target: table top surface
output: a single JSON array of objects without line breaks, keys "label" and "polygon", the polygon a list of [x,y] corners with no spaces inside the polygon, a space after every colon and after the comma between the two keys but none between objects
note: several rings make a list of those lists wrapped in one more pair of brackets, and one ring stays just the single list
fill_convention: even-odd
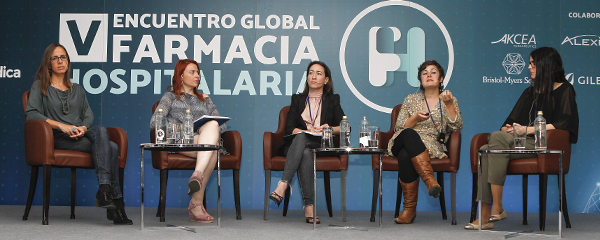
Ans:
[{"label": "table top surface", "polygon": [[561,154],[564,152],[561,150],[556,150],[548,149],[544,150],[526,149],[479,149],[478,152],[483,153],[498,153],[503,154],[501,153],[516,154]]},{"label": "table top surface", "polygon": [[386,152],[387,150],[386,149],[372,148],[317,148],[313,150],[316,152],[331,152],[343,154],[381,154]]},{"label": "table top surface", "polygon": [[220,145],[202,144],[163,144],[147,143],[143,143],[139,146],[144,150],[149,150],[172,151],[203,151],[218,150],[222,148]]}]

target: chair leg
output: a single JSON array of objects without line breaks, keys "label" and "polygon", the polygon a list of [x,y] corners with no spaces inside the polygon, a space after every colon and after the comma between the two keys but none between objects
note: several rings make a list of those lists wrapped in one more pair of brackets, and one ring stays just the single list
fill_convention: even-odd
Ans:
[{"label": "chair leg", "polygon": [[268,198],[270,190],[271,170],[265,170],[265,186],[264,205],[264,209],[263,220],[267,221],[268,211],[269,198]]},{"label": "chair leg", "polygon": [[233,169],[233,174],[234,194],[236,211],[236,218],[237,220],[241,220],[242,218],[241,214],[240,195],[240,191],[239,178],[240,170],[238,169]]},{"label": "chair leg", "polygon": [[158,214],[159,214],[160,222],[165,222],[165,218],[166,200],[166,190],[168,178],[168,170],[166,169],[161,169],[160,172],[160,192]]},{"label": "chair leg", "polygon": [[528,196],[528,176],[529,175],[525,174],[523,176],[522,186],[523,192],[523,225],[528,225],[527,216],[528,208],[527,210]]},{"label": "chair leg", "polygon": [[291,189],[292,188],[288,187],[285,192],[284,197],[284,203],[283,216],[286,216],[288,211],[289,203],[291,196]]},{"label": "chair leg", "polygon": [[540,227],[540,231],[545,231],[545,227],[546,209],[547,186],[547,184],[548,174],[541,174],[539,175],[540,181],[539,179],[540,195],[539,200],[540,204],[539,215]]},{"label": "chair leg", "polygon": [[559,203],[560,209],[562,210],[564,218],[565,218],[566,226],[566,228],[571,228],[571,225],[568,214],[567,200],[565,184],[565,177],[563,173],[562,192],[562,203]]},{"label": "chair leg", "polygon": [[371,213],[370,222],[375,222],[376,207],[377,207],[378,194],[379,188],[378,190],[379,185],[378,182],[379,184],[378,178],[379,180],[379,170],[373,170],[373,187],[372,204]]},{"label": "chair leg", "polygon": [[119,179],[121,192],[124,193],[124,168],[119,168]]},{"label": "chair leg", "polygon": [[394,217],[397,218],[399,217],[400,209],[400,205],[403,198],[402,194],[402,187],[399,176],[398,175],[397,188],[397,196],[396,201],[395,212]]},{"label": "chair leg", "polygon": [[25,221],[29,218],[28,217],[31,207],[36,188],[38,175],[39,170],[39,166],[32,166],[30,179],[30,183],[28,196],[25,211],[22,219]]},{"label": "chair leg", "polygon": [[342,170],[340,171],[341,179],[341,194],[342,212],[342,221],[345,222],[346,222],[346,170]]},{"label": "chair leg", "polygon": [[456,214],[456,173],[452,172],[450,173],[451,177],[451,208],[452,220],[451,224],[453,225],[457,225]]},{"label": "chair leg", "polygon": [[443,172],[437,172],[437,179],[438,183],[442,189],[442,190],[439,197],[440,204],[442,215],[443,220],[447,220],[447,216],[445,203],[444,184]]},{"label": "chair leg", "polygon": [[469,222],[471,222],[475,221],[478,207],[477,197],[478,193],[478,173],[471,173],[473,174],[473,178],[472,194],[471,215]]},{"label": "chair leg", "polygon": [[329,214],[329,218],[333,216],[332,211],[331,197],[330,180],[330,171],[324,171],[324,176],[325,194],[326,198],[327,208]]},{"label": "chair leg", "polygon": [[75,219],[75,213],[74,215],[75,209],[75,205],[76,187],[76,168],[72,167],[74,168],[71,168],[71,212],[70,219]]},{"label": "chair leg", "polygon": [[43,165],[43,217],[42,224],[44,225],[48,225],[49,203],[50,198],[51,174],[52,167],[49,165]]}]

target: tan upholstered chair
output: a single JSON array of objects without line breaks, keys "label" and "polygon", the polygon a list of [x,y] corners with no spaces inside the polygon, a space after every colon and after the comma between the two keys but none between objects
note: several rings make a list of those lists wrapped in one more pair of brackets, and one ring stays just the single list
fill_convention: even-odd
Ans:
[{"label": "tan upholstered chair", "polygon": [[[152,151],[152,163],[154,168],[160,170],[160,192],[157,216],[160,218],[160,222],[165,222],[166,194],[166,189],[169,170],[194,170],[196,165],[196,159],[176,153],[169,153],[166,151]],[[236,219],[240,220],[242,219],[240,201],[239,178],[239,173],[241,165],[242,147],[242,141],[240,133],[234,129],[223,133],[221,137],[223,140],[223,146],[231,155],[222,155],[220,158],[222,170],[233,170],[234,197],[236,210]],[[154,130],[150,130],[150,136],[151,142],[155,142]],[[152,112],[153,114],[159,104],[159,100],[152,106]]]},{"label": "tan upholstered chair", "polygon": [[[284,132],[288,114],[290,107],[288,106],[282,108],[279,114],[279,120],[278,127],[276,132],[265,132],[263,139],[263,155],[265,174],[265,187],[264,210],[264,220],[267,220],[270,189],[271,171],[283,171],[286,158],[278,153],[279,148],[283,142]],[[341,155],[338,157],[317,157],[317,171],[323,171],[324,173],[325,194],[329,216],[332,217],[331,193],[330,188],[330,171],[337,171],[341,172],[341,192],[343,221],[345,221],[345,191],[346,171],[348,168],[348,155]],[[289,187],[284,196],[284,203],[283,216],[286,216],[289,203]],[[339,140],[336,142],[334,137],[334,143],[335,145],[339,144]]]},{"label": "tan upholstered chair", "polygon": [[[461,132],[453,132],[447,144],[448,154],[448,158],[436,159],[431,159],[431,164],[434,172],[437,172],[437,181],[444,190],[444,184],[443,173],[448,172],[451,177],[451,197],[452,225],[456,225],[456,174],[459,168],[461,143]],[[379,154],[372,155],[373,183],[373,191],[371,215],[370,221],[374,223],[379,187]],[[398,104],[393,109],[391,116],[391,124],[388,132],[381,132],[380,139],[379,148],[387,148],[389,142],[394,133],[395,124],[402,104]],[[398,163],[396,157],[383,156],[382,161],[382,171],[398,171]],[[401,186],[398,181],[397,190],[397,195],[395,213],[395,217],[399,216],[400,203],[402,196],[402,191]],[[445,194],[443,190],[439,197],[443,220],[447,219],[445,203]]]},{"label": "tan upholstered chair", "polygon": [[[545,231],[546,204],[548,175],[558,175],[559,166],[558,162],[560,157],[556,154],[539,154],[537,158],[532,158],[518,159],[509,161],[507,175],[523,175],[523,225],[527,225],[527,207],[528,175],[539,175],[539,208],[540,230]],[[475,220],[478,206],[476,200],[478,189],[477,181],[478,177],[477,169],[478,155],[477,151],[484,145],[488,143],[488,137],[490,133],[479,133],[474,136],[471,142],[470,154],[471,164],[471,168],[473,175],[473,189],[472,193],[471,222]],[[563,177],[569,172],[571,152],[571,144],[569,140],[569,132],[565,130],[554,129],[547,131],[547,149],[560,150],[564,151],[563,156]],[[562,203],[560,204],[566,221],[566,227],[571,229],[571,226],[568,214],[566,189],[565,188],[565,181],[563,181]]]},{"label": "tan upholstered chair", "polygon": [[[70,218],[74,219],[76,179],[76,168],[80,168],[93,169],[94,167],[90,154],[76,151],[58,150],[54,150],[54,143],[53,130],[47,122],[43,121],[27,121],[25,124],[25,156],[27,165],[32,166],[29,192],[23,220],[27,220],[35,192],[39,169],[39,167],[43,167],[43,216],[42,225],[48,225],[48,217],[50,193],[51,171],[52,167],[67,168],[71,168],[71,213]],[[126,164],[128,145],[128,139],[124,130],[117,127],[107,127],[110,137],[110,141],[115,142],[119,148],[119,170],[121,189],[123,189],[123,185],[124,169]],[[22,95],[23,109],[26,110],[30,92],[29,90]]]}]

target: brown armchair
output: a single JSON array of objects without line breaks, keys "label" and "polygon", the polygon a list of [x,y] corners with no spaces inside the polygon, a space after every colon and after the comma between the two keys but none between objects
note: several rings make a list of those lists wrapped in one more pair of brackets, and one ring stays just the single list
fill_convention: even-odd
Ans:
[{"label": "brown armchair", "polygon": [[[74,219],[76,179],[76,168],[80,168],[93,169],[94,167],[90,154],[76,151],[62,150],[55,150],[53,132],[49,124],[44,121],[27,121],[25,124],[25,156],[27,165],[32,166],[29,190],[25,212],[23,216],[23,220],[27,220],[34,197],[38,175],[39,167],[43,166],[43,216],[42,225],[48,225],[48,217],[50,193],[51,171],[52,167],[67,168],[71,168],[71,213],[70,218]],[[121,189],[123,189],[124,169],[126,164],[128,145],[128,139],[124,130],[117,127],[107,127],[110,136],[110,140],[116,143],[119,148],[119,172]],[[30,91],[26,91],[22,96],[23,109],[26,109],[29,97]]]},{"label": "brown armchair", "polygon": [[[286,158],[278,153],[278,149],[283,142],[283,138],[285,134],[285,127],[290,106],[283,107],[279,114],[279,120],[278,127],[276,132],[265,132],[263,139],[263,155],[265,174],[265,187],[264,210],[264,220],[267,220],[270,189],[271,171],[283,171]],[[330,171],[341,171],[341,177],[342,220],[345,221],[346,211],[345,193],[346,171],[348,168],[348,155],[341,155],[338,157],[317,157],[316,164],[317,171],[324,171],[325,194],[329,216],[332,217],[331,193],[330,188]],[[284,198],[284,203],[283,216],[286,216],[289,203],[290,192],[287,188]],[[334,144],[339,144],[339,139],[337,142],[334,137]]]},{"label": "brown armchair", "polygon": [[[152,151],[152,163],[154,168],[160,170],[160,192],[158,210],[156,216],[160,218],[160,222],[165,222],[166,194],[166,189],[169,170],[191,170],[195,169],[196,163],[196,159],[186,156],[180,154],[170,153],[166,151]],[[223,155],[220,157],[221,169],[229,169],[233,170],[233,175],[234,193],[236,212],[236,220],[242,220],[240,200],[239,179],[239,171],[241,166],[242,146],[242,141],[240,133],[235,130],[224,132],[221,136],[223,142],[223,146],[231,155]],[[153,144],[155,140],[154,130],[150,130],[150,139]],[[152,114],[155,111],[160,101],[157,101],[152,108]]]},{"label": "brown armchair", "polygon": [[[539,175],[539,208],[540,230],[545,231],[546,206],[547,188],[548,175],[558,175],[559,166],[558,162],[560,157],[556,154],[539,154],[537,158],[530,158],[511,160],[508,165],[507,175],[523,175],[522,185],[523,191],[523,225],[527,225],[527,207],[528,175]],[[476,199],[477,198],[478,186],[477,182],[478,176],[477,166],[478,158],[478,150],[484,145],[488,143],[488,137],[490,133],[479,133],[474,136],[471,142],[470,154],[471,164],[471,168],[473,175],[473,184],[471,214],[470,223],[476,219],[476,214],[478,206]],[[569,140],[569,132],[565,130],[554,129],[547,131],[547,149],[560,150],[564,151],[563,156],[563,178],[569,172],[571,152],[571,144]],[[566,189],[565,188],[565,180],[562,183],[562,201],[559,205],[564,215],[567,228],[571,228],[571,226],[568,214]]]},{"label": "brown armchair", "polygon": [[[444,188],[443,172],[449,172],[451,177],[451,197],[452,225],[456,225],[456,174],[459,168],[461,143],[461,132],[453,132],[447,144],[448,154],[448,158],[437,159],[433,158],[431,160],[433,171],[437,173],[437,180],[443,190]],[[372,155],[373,183],[373,191],[371,215],[370,221],[374,223],[379,187],[379,154]],[[394,133],[395,124],[402,104],[398,104],[393,109],[391,116],[391,124],[388,132],[381,132],[379,147],[381,149],[386,149],[390,140]],[[398,171],[398,163],[396,157],[383,156],[382,161],[382,171]],[[398,181],[397,188],[397,195],[395,211],[395,217],[399,216],[400,201],[402,197],[402,188]],[[444,191],[442,191],[439,197],[443,220],[447,220]]]}]

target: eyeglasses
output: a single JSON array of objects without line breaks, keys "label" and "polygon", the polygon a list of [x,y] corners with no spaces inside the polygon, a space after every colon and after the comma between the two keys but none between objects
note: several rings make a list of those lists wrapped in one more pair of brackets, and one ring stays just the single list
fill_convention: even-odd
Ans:
[{"label": "eyeglasses", "polygon": [[65,61],[69,58],[65,55],[60,55],[62,56],[54,56],[49,59],[53,62],[58,62],[59,59],[63,61]]}]

